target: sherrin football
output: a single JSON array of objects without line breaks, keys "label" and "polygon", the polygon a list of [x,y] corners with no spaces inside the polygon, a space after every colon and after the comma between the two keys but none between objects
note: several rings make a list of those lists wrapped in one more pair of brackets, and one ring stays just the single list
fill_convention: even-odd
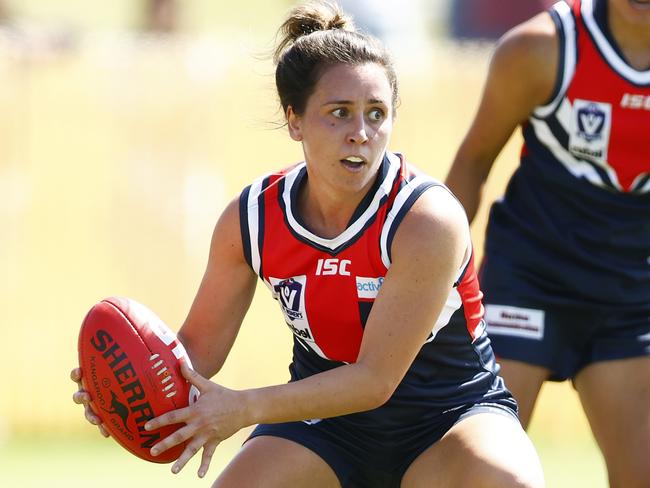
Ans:
[{"label": "sherrin football", "polygon": [[82,370],[82,385],[91,397],[90,407],[101,420],[113,438],[126,449],[140,458],[157,463],[166,463],[176,460],[184,450],[185,444],[176,446],[154,457],[150,453],[150,448],[182,426],[182,424],[167,426],[154,431],[144,431],[144,424],[149,420],[171,410],[185,407],[194,402],[198,396],[198,390],[184,379],[180,371],[180,360],[191,364],[183,345],[178,341],[175,335],[156,314],[143,305],[129,298],[109,297],[94,305],[83,320],[78,340],[79,363]]}]

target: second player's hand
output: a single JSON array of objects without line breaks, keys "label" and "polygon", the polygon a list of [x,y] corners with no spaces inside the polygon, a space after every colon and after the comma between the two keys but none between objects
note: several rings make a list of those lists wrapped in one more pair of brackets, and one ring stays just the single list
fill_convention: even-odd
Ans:
[{"label": "second player's hand", "polygon": [[188,441],[184,451],[172,467],[172,472],[178,473],[199,450],[203,448],[201,463],[198,472],[199,477],[205,476],[216,448],[220,442],[228,438],[245,426],[241,404],[240,393],[223,387],[205,378],[182,362],[181,369],[182,374],[189,382],[198,388],[200,395],[196,403],[187,407],[168,412],[147,422],[145,426],[145,430],[154,430],[167,425],[184,423],[185,425],[152,447],[151,453],[155,456],[182,442]]}]

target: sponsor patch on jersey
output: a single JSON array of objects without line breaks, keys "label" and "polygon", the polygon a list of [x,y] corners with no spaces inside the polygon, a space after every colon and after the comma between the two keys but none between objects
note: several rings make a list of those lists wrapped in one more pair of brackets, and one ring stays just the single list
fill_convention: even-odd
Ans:
[{"label": "sponsor patch on jersey", "polygon": [[305,300],[306,276],[302,275],[283,279],[269,277],[273,290],[273,296],[279,303],[284,314],[286,323],[295,335],[304,339],[313,340],[313,338],[306,315]]},{"label": "sponsor patch on jersey", "polygon": [[573,113],[569,130],[569,150],[577,157],[590,160],[599,163],[603,163],[607,161],[609,141],[611,128],[611,119],[612,109],[611,104],[578,99],[573,101]]},{"label": "sponsor patch on jersey", "polygon": [[527,308],[490,304],[485,304],[485,317],[487,324],[487,331],[489,336],[495,334],[513,336],[531,339],[541,340],[544,335],[544,324],[545,314],[543,310],[531,309]]},{"label": "sponsor patch on jersey", "polygon": [[369,277],[356,277],[356,284],[357,288],[358,298],[371,299],[376,298],[381,287],[384,281],[384,277],[373,278]]}]

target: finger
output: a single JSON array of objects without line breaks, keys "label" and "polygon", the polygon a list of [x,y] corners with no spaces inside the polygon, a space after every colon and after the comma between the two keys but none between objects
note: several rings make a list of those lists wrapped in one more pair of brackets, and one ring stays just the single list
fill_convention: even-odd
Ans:
[{"label": "finger", "polygon": [[90,396],[87,392],[83,390],[78,390],[80,391],[74,392],[72,397],[74,402],[77,404],[87,404],[91,401]]},{"label": "finger", "polygon": [[81,372],[81,368],[74,368],[70,373],[70,379],[76,383],[80,386],[81,386],[81,378],[82,374]]},{"label": "finger", "polygon": [[147,421],[144,427],[147,431],[155,430],[161,427],[168,425],[176,424],[184,422],[189,416],[189,406],[181,409],[173,410]]},{"label": "finger", "polygon": [[158,443],[153,446],[150,452],[154,457],[161,453],[191,438],[194,430],[188,426],[185,426],[177,430],[167,437]]},{"label": "finger", "polygon": [[180,366],[181,368],[181,372],[183,375],[190,383],[198,388],[200,392],[203,392],[204,388],[211,382],[205,378],[197,372],[191,368],[185,361],[182,361]]},{"label": "finger", "polygon": [[200,450],[203,445],[204,441],[204,437],[199,437],[192,440],[186,447],[172,467],[172,472],[176,474],[181,471],[190,459]]},{"label": "finger", "polygon": [[200,466],[198,470],[198,477],[203,478],[208,471],[211,461],[212,457],[218,445],[218,442],[212,442],[204,445],[203,450],[201,462]]},{"label": "finger", "polygon": [[78,383],[79,382],[81,381],[82,374],[81,370],[78,366],[77,368],[73,368],[70,373],[70,379]]},{"label": "finger", "polygon": [[103,436],[106,438],[110,437],[110,435],[103,423],[98,426],[98,427],[101,434]]},{"label": "finger", "polygon": [[86,408],[85,412],[85,416],[88,421],[92,424],[94,425],[98,425],[102,424],[102,422],[100,418],[94,414],[94,413],[90,408]]}]

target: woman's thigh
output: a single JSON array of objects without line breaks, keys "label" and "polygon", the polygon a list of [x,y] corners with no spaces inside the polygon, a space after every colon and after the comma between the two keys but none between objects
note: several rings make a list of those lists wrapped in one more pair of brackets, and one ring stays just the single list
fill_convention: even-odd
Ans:
[{"label": "woman's thigh", "polygon": [[227,466],[213,485],[213,488],[231,488],[252,487],[279,488],[307,486],[315,488],[339,488],[340,484],[336,475],[332,469],[324,460],[311,450],[291,440],[269,436],[260,436],[253,438],[246,442],[240,451]]},{"label": "woman's thigh", "polygon": [[631,488],[650,486],[650,464],[647,459],[650,448],[650,356],[637,358],[598,362],[584,368],[575,378],[574,383],[593,432],[606,460],[611,486]]},{"label": "woman's thigh", "polygon": [[441,488],[448,487],[453,488],[461,486],[500,488],[540,488],[544,486],[543,473],[538,456],[530,440],[517,420],[513,417],[496,413],[487,412],[475,414],[465,418],[456,424],[437,442],[420,455],[411,465],[402,479],[402,488],[437,487]]}]

